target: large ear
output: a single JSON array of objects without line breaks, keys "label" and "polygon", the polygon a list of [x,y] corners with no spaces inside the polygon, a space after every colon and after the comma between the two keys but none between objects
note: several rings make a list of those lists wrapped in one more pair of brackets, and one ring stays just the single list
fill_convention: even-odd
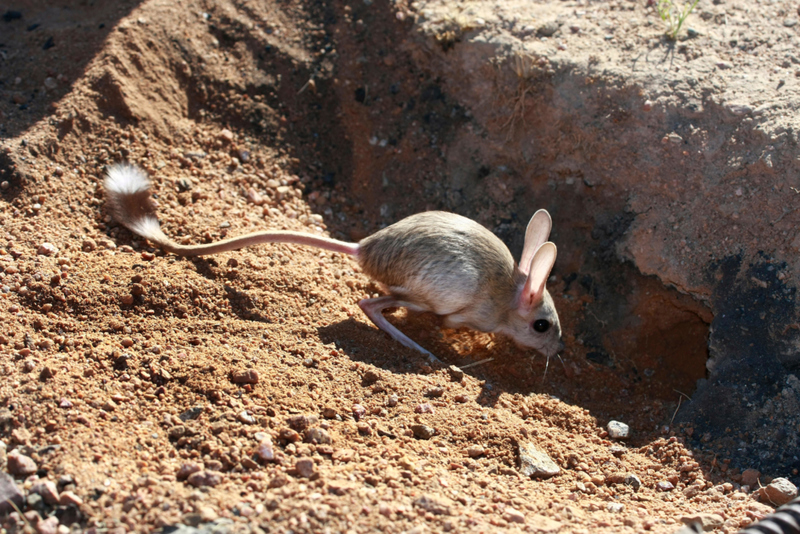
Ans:
[{"label": "large ear", "polygon": [[528,312],[540,304],[544,295],[546,283],[557,256],[557,249],[554,243],[550,242],[545,242],[536,250],[530,262],[528,276],[520,296],[519,307],[520,311],[524,312]]},{"label": "large ear", "polygon": [[541,245],[547,241],[552,227],[552,221],[548,212],[544,209],[539,209],[532,217],[527,226],[524,245],[519,265],[521,271],[525,274],[529,273],[530,264],[534,254]]}]

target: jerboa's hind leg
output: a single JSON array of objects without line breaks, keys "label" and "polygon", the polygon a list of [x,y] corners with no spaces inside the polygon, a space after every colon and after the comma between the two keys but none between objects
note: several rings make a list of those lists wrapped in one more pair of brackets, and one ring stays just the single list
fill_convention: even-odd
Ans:
[{"label": "jerboa's hind leg", "polygon": [[359,305],[362,310],[372,321],[377,327],[385,332],[398,342],[407,347],[415,350],[427,356],[430,362],[443,363],[431,353],[422,347],[399,330],[393,325],[383,316],[382,311],[387,308],[400,307],[405,307],[405,304],[391,296],[383,296],[375,298],[360,300]]}]

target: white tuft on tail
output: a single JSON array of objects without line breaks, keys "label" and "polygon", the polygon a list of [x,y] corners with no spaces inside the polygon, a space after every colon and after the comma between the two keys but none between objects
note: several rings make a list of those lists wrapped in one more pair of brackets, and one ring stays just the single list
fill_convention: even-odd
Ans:
[{"label": "white tuft on tail", "polygon": [[105,180],[105,187],[107,191],[121,195],[128,195],[138,193],[147,190],[150,186],[148,178],[139,168],[129,164],[123,163],[119,163],[111,166],[107,169],[107,176]]},{"label": "white tuft on tail", "polygon": [[160,225],[157,219],[151,216],[146,216],[130,224],[130,230],[139,235],[147,238],[159,244],[166,237],[160,229]]}]

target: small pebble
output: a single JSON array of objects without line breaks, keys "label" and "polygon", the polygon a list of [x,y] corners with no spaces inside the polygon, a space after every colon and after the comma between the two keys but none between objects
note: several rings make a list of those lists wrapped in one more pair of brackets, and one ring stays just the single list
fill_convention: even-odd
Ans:
[{"label": "small pebble", "polygon": [[416,425],[411,425],[411,429],[415,437],[419,439],[427,440],[434,436],[436,432],[434,428],[426,425],[420,424],[414,424]]},{"label": "small pebble", "polygon": [[309,415],[297,414],[299,415],[294,415],[287,418],[287,422],[291,428],[298,431],[302,431],[308,428],[313,425],[317,424],[318,418],[314,415]]},{"label": "small pebble", "polygon": [[212,487],[218,485],[221,481],[221,475],[218,473],[210,471],[198,471],[188,476],[187,480],[192,486],[199,487],[210,486]]},{"label": "small pebble", "polygon": [[247,369],[245,370],[240,370],[232,372],[232,380],[234,383],[245,384],[256,384],[259,380],[259,376],[257,371],[253,369]]},{"label": "small pebble", "polygon": [[315,465],[313,460],[309,458],[299,458],[295,463],[295,469],[300,477],[306,478],[310,478],[314,474],[315,470]]},{"label": "small pebble", "polygon": [[68,506],[72,505],[78,507],[82,505],[84,501],[77,495],[71,491],[62,491],[59,497],[59,505],[64,506]]},{"label": "small pebble", "polygon": [[387,406],[392,407],[396,407],[399,401],[399,397],[395,394],[391,394],[388,398],[386,402]]},{"label": "small pebble", "polygon": [[781,506],[793,500],[798,494],[798,488],[786,478],[781,477],[773,479],[767,486],[760,488],[758,493],[761,501],[770,503],[776,506]]},{"label": "small pebble", "polygon": [[365,372],[362,378],[363,385],[371,385],[375,383],[381,379],[380,375],[374,370],[370,369]]},{"label": "small pebble", "polygon": [[481,445],[472,445],[467,448],[467,453],[469,457],[474,458],[481,456],[485,453],[485,448]]},{"label": "small pebble", "polygon": [[244,410],[237,415],[237,419],[241,422],[247,424],[255,424],[257,421],[255,417],[251,415],[248,411]]},{"label": "small pebble", "polygon": [[610,421],[607,426],[607,428],[609,435],[612,439],[627,439],[629,436],[629,426],[623,423],[616,421]]},{"label": "small pebble", "polygon": [[425,511],[435,515],[452,515],[452,509],[451,502],[448,498],[432,495],[422,495],[413,501],[414,506],[420,508]]},{"label": "small pebble", "polygon": [[761,475],[760,471],[750,468],[745,470],[742,474],[741,485],[747,485],[752,487],[756,486],[758,482]]},{"label": "small pebble", "polygon": [[271,437],[267,435],[262,438],[256,450],[256,454],[260,460],[266,462],[275,460],[275,454],[273,445]]},{"label": "small pebble", "polygon": [[37,254],[42,255],[49,256],[57,253],[58,251],[57,247],[50,243],[47,242],[40,244],[37,250]]},{"label": "small pebble", "polygon": [[210,522],[215,521],[219,517],[217,513],[212,506],[202,506],[198,508],[198,512],[200,516],[202,522]]},{"label": "small pebble", "polygon": [[557,32],[559,28],[559,24],[554,21],[550,21],[543,24],[537,28],[537,33],[542,36],[549,37],[553,35]]},{"label": "small pebble", "polygon": [[503,518],[507,521],[511,523],[525,523],[525,517],[523,513],[512,507],[508,506],[504,509]]},{"label": "small pebble", "polygon": [[607,511],[611,513],[619,513],[623,511],[624,507],[625,506],[621,503],[612,503],[614,502],[610,503],[606,506]]},{"label": "small pebble", "polygon": [[10,474],[20,477],[27,477],[37,472],[38,468],[35,462],[29,457],[20,453],[15,450],[7,455],[7,468]]},{"label": "small pebble", "polygon": [[285,441],[292,443],[299,442],[302,438],[298,432],[292,429],[288,428],[284,428],[279,431],[279,439]]},{"label": "small pebble", "polygon": [[667,481],[659,481],[656,485],[656,489],[659,491],[666,492],[674,490],[674,486],[671,482]]},{"label": "small pebble", "polygon": [[201,466],[195,463],[191,462],[186,463],[182,464],[175,476],[179,480],[186,480],[189,476],[202,470]]},{"label": "small pebble", "polygon": [[448,366],[448,372],[452,381],[457,382],[462,380],[464,376],[464,371],[460,368],[454,365]]},{"label": "small pebble", "polygon": [[354,404],[352,407],[351,412],[356,421],[360,420],[366,413],[366,409],[362,405],[358,404]]},{"label": "small pebble", "polygon": [[90,252],[96,250],[97,246],[97,244],[94,240],[90,238],[87,238],[83,240],[82,245],[82,250],[85,252]]},{"label": "small pebble", "polygon": [[31,492],[39,495],[43,498],[44,502],[50,505],[56,505],[59,501],[59,495],[55,482],[48,480],[40,480],[31,487]]},{"label": "small pebble", "polygon": [[440,387],[435,387],[430,389],[425,392],[425,396],[432,398],[438,398],[443,396],[444,392],[444,388]]},{"label": "small pebble", "polygon": [[59,521],[57,516],[52,516],[40,521],[35,525],[35,527],[37,534],[58,534],[59,530]]},{"label": "small pebble", "polygon": [[185,411],[178,416],[180,420],[185,421],[193,420],[200,416],[203,411],[202,407],[197,406],[189,409]]},{"label": "small pebble", "polygon": [[532,443],[522,443],[519,445],[520,471],[523,476],[527,476],[541,478],[548,478],[560,473],[560,468],[547,454],[540,450]]},{"label": "small pebble", "polygon": [[632,487],[634,491],[638,491],[642,484],[642,483],[638,476],[630,474],[625,477],[624,482],[627,485]]},{"label": "small pebble", "polygon": [[264,204],[265,200],[264,197],[253,188],[250,188],[247,193],[247,201],[252,204],[259,206]]},{"label": "small pebble", "polygon": [[415,413],[420,413],[418,414],[427,413],[431,413],[429,414],[435,413],[435,411],[433,407],[428,403],[423,403],[418,405],[417,405],[414,410]]}]

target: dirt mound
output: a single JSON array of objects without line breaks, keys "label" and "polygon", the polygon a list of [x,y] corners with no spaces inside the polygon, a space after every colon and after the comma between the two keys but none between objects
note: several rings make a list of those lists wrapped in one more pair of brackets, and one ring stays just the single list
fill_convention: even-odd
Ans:
[{"label": "dirt mound", "polygon": [[[533,91],[503,80],[514,72],[486,63],[469,80],[441,60],[459,58],[464,29],[428,32],[423,6],[302,2],[228,3],[226,1],[50,5],[20,1],[2,21],[0,91],[0,352],[3,356],[0,419],[8,469],[26,500],[4,522],[9,531],[32,524],[142,532],[177,523],[262,531],[454,531],[673,532],[689,513],[709,514],[729,533],[770,509],[752,500],[730,458],[687,449],[683,440],[704,434],[699,427],[672,428],[675,412],[705,373],[708,327],[714,316],[683,279],[664,280],[662,265],[648,271],[637,256],[645,209],[627,210],[619,195],[630,183],[606,182],[597,169],[656,156],[627,157],[625,147],[637,132],[592,152],[604,130],[558,114],[546,83]],[[564,361],[550,365],[497,336],[443,329],[435,317],[396,312],[391,321],[446,362],[469,367],[466,374],[426,366],[421,356],[398,345],[371,325],[355,303],[380,291],[349,257],[290,245],[266,246],[194,261],[165,255],[112,222],[105,209],[101,184],[104,166],[124,160],[136,162],[152,176],[163,230],[183,242],[206,242],[258,229],[278,228],[323,233],[353,241],[412,212],[439,207],[470,216],[494,231],[519,255],[525,224],[535,209],[546,206],[555,216],[554,236],[561,251],[551,289],[566,327]],[[625,126],[630,119],[617,103],[641,98],[628,86],[597,97],[590,116]],[[559,145],[528,147],[515,128],[551,128],[570,123],[567,156],[555,157]],[[548,480],[521,475],[520,463],[530,443],[554,460],[561,472]],[[604,427],[618,418],[634,429],[628,442],[611,441]],[[490,107],[480,107],[463,94],[483,85]],[[670,181],[657,176],[651,187],[669,191]]]}]

